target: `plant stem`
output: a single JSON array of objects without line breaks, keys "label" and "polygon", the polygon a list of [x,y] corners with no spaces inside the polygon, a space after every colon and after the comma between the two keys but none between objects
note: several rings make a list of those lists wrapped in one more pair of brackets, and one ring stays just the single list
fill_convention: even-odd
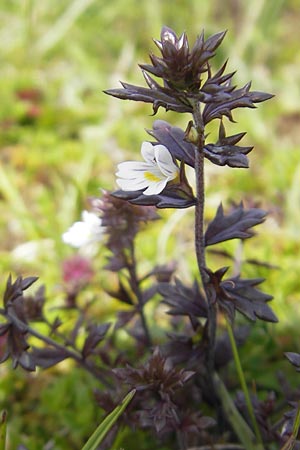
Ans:
[{"label": "plant stem", "polygon": [[207,363],[208,365],[208,373],[212,375],[214,367],[215,341],[216,339],[216,329],[217,325],[216,320],[216,305],[211,302],[209,296],[207,295],[206,280],[207,275],[205,271],[206,266],[205,249],[204,220],[205,192],[204,169],[204,156],[205,134],[204,124],[199,101],[194,105],[193,114],[194,124],[198,135],[197,146],[195,153],[195,167],[196,189],[195,223],[195,245],[197,261],[203,287],[206,295],[208,310],[208,318],[207,322],[209,345],[209,350]]},{"label": "plant stem", "polygon": [[133,242],[130,248],[130,255],[131,259],[128,263],[128,271],[129,271],[131,287],[136,297],[138,304],[137,306],[141,321],[145,336],[146,344],[148,347],[152,347],[152,342],[144,312],[144,305],[142,293],[140,287],[140,285],[136,270],[136,262],[134,244]]},{"label": "plant stem", "polygon": [[198,136],[197,148],[195,152],[195,166],[196,188],[195,226],[195,241],[197,261],[202,280],[205,278],[203,270],[206,266],[205,251],[204,228],[204,216],[205,194],[204,171],[204,145],[205,141],[204,130],[204,126],[202,116],[200,109],[200,104],[196,102],[193,112],[194,123]]},{"label": "plant stem", "polygon": [[218,393],[224,412],[228,421],[231,425],[242,445],[245,450],[258,450],[255,444],[255,436],[252,430],[240,414],[235,405],[225,385],[217,373],[214,373],[214,384]]},{"label": "plant stem", "polygon": [[298,406],[296,415],[293,427],[293,429],[292,433],[295,439],[296,439],[299,431],[300,423],[300,402],[298,402]]},{"label": "plant stem", "polygon": [[292,433],[289,438],[284,445],[280,450],[293,450],[296,444],[296,440],[297,438],[300,425],[300,404],[298,401],[298,406],[296,415],[293,427]]},{"label": "plant stem", "polygon": [[81,354],[73,350],[69,349],[63,345],[58,343],[49,337],[42,334],[30,327],[28,327],[28,333],[33,336],[47,344],[61,351],[69,358],[71,358],[76,361],[79,365],[83,367],[95,377],[101,381],[107,388],[111,387],[110,383],[105,379],[100,371],[100,369],[93,365],[83,358]]},{"label": "plant stem", "polygon": [[228,319],[226,317],[226,324],[232,350],[235,364],[238,375],[240,382],[245,398],[246,404],[250,418],[257,441],[263,448],[263,444],[262,439],[255,416],[252,403],[250,397],[247,385],[245,379],[244,374],[239,356],[237,347],[232,327]]}]

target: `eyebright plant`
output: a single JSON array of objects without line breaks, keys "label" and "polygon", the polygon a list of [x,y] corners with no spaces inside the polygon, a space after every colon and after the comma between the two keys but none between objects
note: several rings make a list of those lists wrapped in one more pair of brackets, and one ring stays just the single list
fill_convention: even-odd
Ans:
[{"label": "eyebright plant", "polygon": [[[103,322],[92,311],[99,297],[88,303],[81,302],[89,280],[96,277],[88,260],[72,258],[64,263],[65,309],[76,310],[78,317],[71,330],[62,330],[60,317],[51,322],[44,311],[45,291],[43,287],[29,297],[23,293],[37,280],[33,277],[9,279],[4,295],[3,320],[0,330],[6,344],[1,361],[11,358],[15,367],[20,365],[27,370],[34,370],[38,366],[46,368],[70,358],[94,376],[100,384],[94,398],[105,413],[114,410],[126,393],[133,389],[137,392],[117,425],[112,428],[101,448],[110,448],[120,427],[125,427],[124,436],[134,435],[135,448],[152,449],[230,448],[251,450],[258,449],[288,448],[290,442],[299,447],[295,430],[299,414],[276,405],[276,398],[273,392],[261,397],[258,386],[255,395],[249,392],[239,357],[238,347],[244,343],[249,333],[249,327],[241,326],[241,316],[249,323],[258,321],[278,322],[269,304],[273,297],[261,290],[262,278],[245,278],[226,265],[214,271],[207,265],[207,252],[213,246],[232,239],[243,241],[254,236],[253,228],[265,221],[266,213],[262,209],[235,203],[227,212],[220,203],[213,219],[207,223],[205,216],[205,196],[204,173],[206,163],[233,168],[247,168],[252,147],[240,145],[246,132],[228,135],[226,131],[226,121],[234,122],[233,113],[237,108],[255,108],[256,104],[270,99],[273,95],[251,90],[251,82],[240,88],[232,83],[234,72],[226,73],[226,62],[216,71],[212,61],[225,35],[223,31],[206,38],[203,31],[191,48],[186,33],[178,37],[172,29],[163,26],[160,40],[154,40],[161,56],[150,54],[150,63],[140,65],[147,87],[136,86],[122,82],[122,88],[106,90],[106,94],[121,99],[151,103],[155,115],[160,108],[188,115],[186,130],[181,129],[165,121],[156,120],[148,133],[150,138],[140,146],[143,161],[120,162],[116,174],[117,191],[107,192],[92,201],[92,213],[84,212],[81,221],[75,223],[63,236],[64,242],[78,248],[101,240],[107,259],[104,270],[110,272],[109,283],[102,288],[121,305],[111,322]],[[176,275],[176,263],[159,265],[141,274],[136,249],[138,233],[144,233],[147,225],[159,219],[158,208],[191,208],[194,214],[194,240],[198,274],[189,286]],[[235,390],[236,383],[221,378],[225,368],[233,359],[242,391]],[[207,127],[213,120],[218,128],[218,139],[212,143],[209,139]],[[31,323],[35,321],[43,322],[49,329],[49,335],[40,333]],[[194,170],[196,185],[193,190],[186,173],[187,165]],[[167,317],[160,321],[157,311],[162,304]],[[288,358],[299,367],[299,356],[289,353]],[[120,331],[128,333],[128,340],[122,341]],[[280,412],[287,414],[278,420]]]}]

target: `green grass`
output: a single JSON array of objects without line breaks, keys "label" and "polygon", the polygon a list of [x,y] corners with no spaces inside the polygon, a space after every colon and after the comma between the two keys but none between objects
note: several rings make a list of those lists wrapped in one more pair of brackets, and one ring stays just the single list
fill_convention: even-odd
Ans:
[{"label": "green grass", "polygon": [[[256,373],[257,361],[262,362],[267,352],[272,353],[280,368],[283,351],[299,351],[300,249],[300,191],[299,112],[300,60],[298,25],[300,16],[298,0],[256,0],[252,1],[194,0],[117,0],[110,2],[95,0],[54,1],[50,0],[2,0],[0,10],[1,49],[0,84],[0,220],[1,236],[0,259],[0,285],[4,285],[8,274],[38,275],[47,288],[49,306],[60,303],[61,261],[74,251],[62,243],[61,235],[88,205],[87,199],[98,194],[100,188],[112,189],[116,187],[114,174],[117,162],[139,155],[140,146],[153,122],[151,106],[119,101],[103,94],[104,89],[117,87],[120,80],[145,84],[137,64],[148,61],[148,52],[156,48],[150,38],[158,38],[163,23],[173,28],[178,33],[186,30],[192,42],[203,27],[207,34],[228,29],[224,44],[217,57],[219,65],[229,56],[228,70],[237,69],[236,82],[241,85],[251,79],[255,89],[274,93],[277,97],[254,110],[237,111],[234,115],[238,123],[229,125],[233,132],[247,131],[245,143],[256,147],[250,156],[250,170],[221,168],[207,164],[207,216],[212,217],[219,202],[223,200],[225,207],[231,201],[257,202],[270,212],[268,221],[257,229],[259,235],[244,245],[244,258],[258,259],[279,266],[273,270],[245,264],[242,272],[247,276],[262,276],[267,278],[264,288],[275,296],[273,307],[281,321],[276,327],[256,327],[253,333],[260,343],[263,355],[257,346],[245,350],[249,378],[262,377],[262,371]],[[7,369],[1,368],[0,395],[3,403],[11,404],[8,419],[8,427],[17,431],[18,438],[11,437],[11,449],[22,440],[30,449],[39,448],[46,444],[57,425],[50,380],[40,400],[28,386],[41,381],[18,373],[11,378]],[[179,271],[188,281],[196,271],[192,239],[192,215],[189,211],[182,215],[172,211],[162,212],[165,222],[164,226],[154,225],[148,232],[147,243],[140,252],[144,257],[143,268],[180,257]],[[62,418],[60,433],[71,430],[73,441],[67,442],[59,435],[55,448],[78,448],[94,427],[86,427],[88,422],[99,418],[87,395],[69,408],[77,408],[81,401],[86,405],[87,416],[82,427],[67,407],[61,412]],[[55,377],[55,389],[74,389],[81,376],[67,374],[61,378],[51,372],[48,378]],[[183,127],[191,117],[159,111],[158,117]],[[23,100],[25,93],[37,96],[37,100]],[[13,385],[15,381],[22,386],[21,392]],[[221,263],[210,256],[212,265]],[[182,252],[187,255],[187,263],[183,263]],[[235,250],[234,245],[228,244],[226,248]],[[277,383],[269,377],[266,383]],[[110,313],[113,308],[105,302]]]}]

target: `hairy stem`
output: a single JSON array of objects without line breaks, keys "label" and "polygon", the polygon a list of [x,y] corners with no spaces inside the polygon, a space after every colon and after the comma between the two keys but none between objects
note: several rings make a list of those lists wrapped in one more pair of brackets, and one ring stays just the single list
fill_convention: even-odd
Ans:
[{"label": "hairy stem", "polygon": [[232,327],[228,319],[226,321],[228,333],[232,350],[233,355],[236,368],[240,382],[245,398],[246,404],[256,438],[259,444],[263,445],[262,443],[262,439],[258,425],[255,416],[252,403],[250,397],[248,388],[245,379],[244,374],[240,360],[236,343]]},{"label": "hairy stem", "polygon": [[204,228],[204,216],[205,194],[204,171],[204,145],[205,141],[204,130],[204,126],[199,103],[197,103],[194,108],[193,114],[194,122],[198,137],[197,142],[197,148],[195,152],[195,165],[196,187],[196,197],[195,220],[195,241],[197,262],[202,279],[203,282],[205,277],[203,270],[206,266],[205,251]]},{"label": "hairy stem", "polygon": [[214,360],[216,333],[216,305],[210,301],[210,299],[206,291],[206,279],[207,275],[205,271],[206,266],[205,249],[204,220],[205,192],[204,169],[204,156],[205,134],[205,130],[199,102],[194,105],[193,114],[194,124],[198,135],[197,146],[195,153],[195,166],[196,188],[195,224],[195,247],[198,266],[204,290],[206,293],[208,309],[208,319],[207,324],[209,344],[208,360],[207,361],[209,374],[213,374],[214,364]]}]

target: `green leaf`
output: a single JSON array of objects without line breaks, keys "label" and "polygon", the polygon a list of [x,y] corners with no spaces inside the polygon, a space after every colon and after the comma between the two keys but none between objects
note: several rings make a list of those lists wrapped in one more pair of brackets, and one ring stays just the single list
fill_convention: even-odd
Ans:
[{"label": "green leaf", "polygon": [[227,418],[245,450],[263,450],[261,445],[255,443],[255,436],[254,434],[237,409],[228,391],[223,382],[220,378],[217,373],[214,373],[214,383],[222,404],[222,406]]},{"label": "green leaf", "polygon": [[129,392],[118,406],[103,420],[91,436],[82,449],[83,450],[96,450],[97,447],[102,441],[119,417],[123,412],[137,391],[134,389]]},{"label": "green leaf", "polygon": [[6,422],[7,415],[6,411],[2,411],[2,412],[0,420],[0,450],[5,450],[6,448],[6,428],[7,420]]}]

